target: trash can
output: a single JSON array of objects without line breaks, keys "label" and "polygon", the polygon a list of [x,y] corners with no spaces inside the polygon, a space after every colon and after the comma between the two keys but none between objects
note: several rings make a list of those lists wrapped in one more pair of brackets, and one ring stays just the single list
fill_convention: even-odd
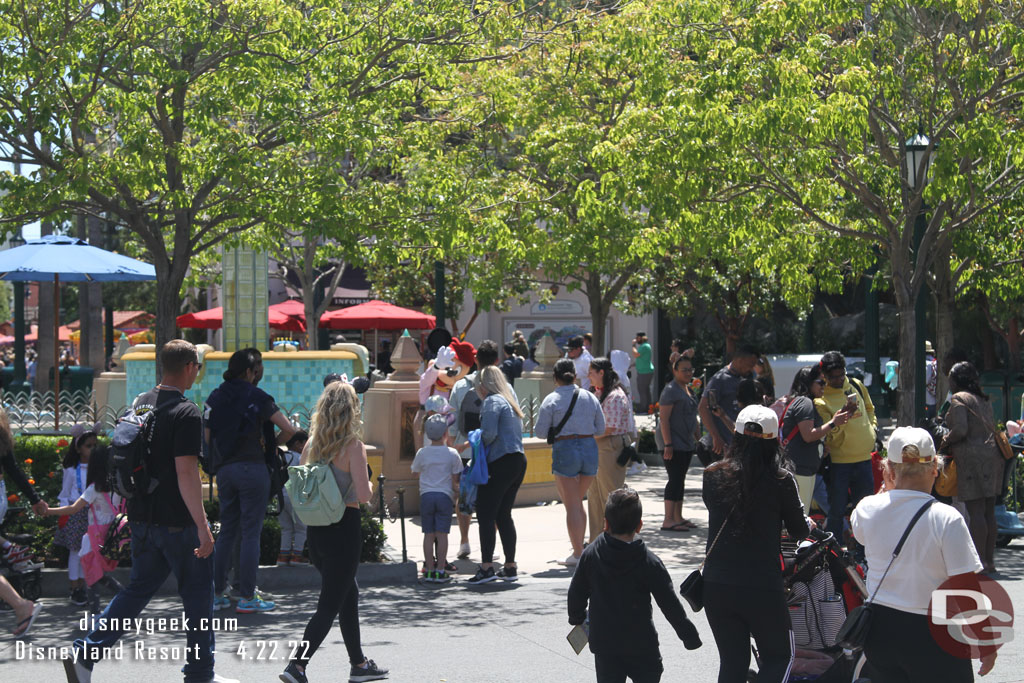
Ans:
[{"label": "trash can", "polygon": [[980,385],[983,392],[988,395],[991,403],[995,420],[999,423],[1005,423],[1007,416],[1007,399],[1006,395],[1007,387],[1007,377],[1003,372],[993,371],[981,373],[980,380]]}]

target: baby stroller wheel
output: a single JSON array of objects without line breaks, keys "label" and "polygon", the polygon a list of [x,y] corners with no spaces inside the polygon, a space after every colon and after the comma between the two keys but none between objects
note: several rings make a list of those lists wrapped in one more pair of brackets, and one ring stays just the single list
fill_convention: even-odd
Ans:
[{"label": "baby stroller wheel", "polygon": [[25,575],[21,578],[21,591],[19,591],[23,598],[34,602],[40,599],[41,595],[41,578],[38,572],[32,572],[31,574]]}]

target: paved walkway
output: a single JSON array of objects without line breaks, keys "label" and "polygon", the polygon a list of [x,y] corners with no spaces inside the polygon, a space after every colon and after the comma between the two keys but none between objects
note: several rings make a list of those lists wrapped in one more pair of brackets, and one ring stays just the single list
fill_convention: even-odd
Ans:
[{"label": "paved walkway", "polygon": [[[555,563],[569,553],[562,505],[550,504],[514,510],[520,541],[518,559],[523,577],[519,583],[471,586],[460,580],[450,585],[410,584],[363,588],[360,599],[363,649],[368,656],[392,670],[391,681],[462,683],[587,683],[594,681],[593,658],[587,651],[577,657],[564,638],[569,630],[565,610],[565,596],[570,578],[569,570]],[[217,673],[249,683],[276,682],[292,644],[299,640],[316,602],[317,590],[292,590],[279,596],[280,608],[268,614],[238,615],[222,611],[216,615],[237,619],[237,624],[221,624],[217,634]],[[700,469],[696,465],[690,470],[684,514],[698,523],[698,529],[688,533],[661,532],[661,490],[665,482],[665,471],[657,467],[628,481],[643,494],[645,531],[642,537],[665,562],[676,584],[700,561],[706,539],[706,517],[699,495]],[[32,651],[19,650],[10,638],[0,641],[0,670],[4,683],[34,683],[64,680],[58,653],[41,648],[67,646],[78,634],[75,626],[80,616],[62,599],[44,599],[45,608],[29,641]],[[123,661],[103,661],[96,670],[93,681],[144,680],[148,683],[180,682],[180,651],[147,649],[186,645],[181,633],[160,629],[148,634],[143,623],[143,633],[126,637]],[[684,649],[659,611],[654,610],[666,671],[663,681],[712,682],[717,677],[718,655],[703,612],[693,617],[706,645],[693,653]],[[333,630],[308,669],[311,683],[347,681],[347,658],[338,630]],[[997,551],[1003,584],[1020,610],[1024,607],[1024,542],[1018,541]],[[994,672],[984,682],[1007,683],[1024,679],[1024,651],[1019,638],[1002,650]],[[158,596],[141,616],[145,618],[180,617],[180,603],[172,596]],[[422,539],[415,519],[406,524],[411,559],[420,560]],[[14,624],[10,613],[0,613],[0,629],[9,631]],[[475,564],[460,560],[460,577],[468,577]],[[392,540],[401,538],[397,525],[388,525]],[[473,558],[479,559],[475,525],[473,528]]]}]

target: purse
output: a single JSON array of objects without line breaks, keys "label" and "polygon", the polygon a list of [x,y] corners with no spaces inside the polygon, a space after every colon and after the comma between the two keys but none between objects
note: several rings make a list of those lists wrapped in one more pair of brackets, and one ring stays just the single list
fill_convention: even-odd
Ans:
[{"label": "purse", "polygon": [[845,649],[852,650],[862,649],[867,639],[873,614],[872,604],[880,588],[893,564],[900,553],[911,531],[919,519],[935,501],[933,497],[927,501],[915,514],[909,523],[893,552],[891,559],[869,600],[863,604],[851,610],[836,636],[836,644]]},{"label": "purse", "polygon": [[936,493],[945,497],[954,497],[957,493],[957,471],[955,459],[950,458],[935,482],[934,488]]},{"label": "purse", "polygon": [[1014,458],[1014,452],[1004,431],[998,430],[994,424],[983,418],[976,412],[968,406],[967,410],[980,419],[992,432],[995,443],[1005,461],[1010,460]]},{"label": "purse", "polygon": [[706,555],[699,568],[691,572],[679,587],[681,597],[687,602],[694,613],[703,610],[703,590],[704,584],[702,572],[708,557],[717,543],[736,508],[735,503],[729,514],[723,523],[707,551]]}]

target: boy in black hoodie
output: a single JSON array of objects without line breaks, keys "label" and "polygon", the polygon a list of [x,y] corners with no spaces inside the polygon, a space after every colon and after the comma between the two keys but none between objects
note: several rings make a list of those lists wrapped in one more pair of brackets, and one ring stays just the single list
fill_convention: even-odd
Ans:
[{"label": "boy in black hoodie", "polygon": [[569,624],[583,624],[587,617],[587,605],[589,600],[589,644],[594,655],[598,683],[624,683],[628,676],[634,683],[659,683],[663,670],[658,638],[652,617],[651,595],[689,651],[702,645],[697,629],[688,618],[673,588],[671,578],[660,559],[646,548],[643,540],[635,537],[642,527],[642,504],[636,491],[627,487],[611,492],[606,503],[604,532],[584,550],[571,582],[568,594]]}]

